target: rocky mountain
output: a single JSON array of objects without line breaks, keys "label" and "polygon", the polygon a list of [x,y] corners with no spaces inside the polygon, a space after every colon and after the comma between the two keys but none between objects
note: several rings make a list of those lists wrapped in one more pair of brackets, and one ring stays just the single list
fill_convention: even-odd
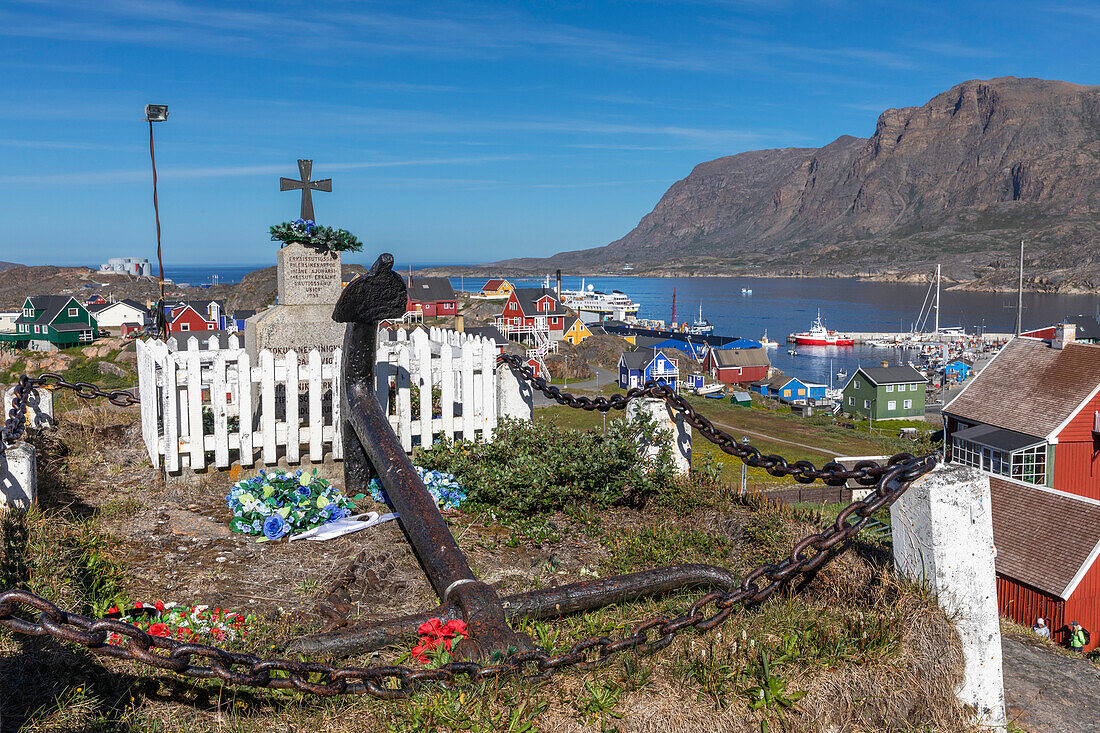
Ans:
[{"label": "rocky mountain", "polygon": [[1027,240],[1027,278],[1032,288],[1072,290],[1100,288],[1100,86],[1081,86],[1064,82],[1007,77],[963,82],[921,106],[883,111],[870,138],[844,136],[821,148],[793,148],[747,152],[699,164],[688,177],[675,183],[632,232],[605,247],[562,253],[546,260],[509,260],[502,264],[512,269],[545,272],[551,267],[584,272],[631,263],[636,273],[747,273],[825,275],[869,275],[887,279],[921,277],[940,261],[947,276],[980,287],[1014,286],[1020,240]]}]

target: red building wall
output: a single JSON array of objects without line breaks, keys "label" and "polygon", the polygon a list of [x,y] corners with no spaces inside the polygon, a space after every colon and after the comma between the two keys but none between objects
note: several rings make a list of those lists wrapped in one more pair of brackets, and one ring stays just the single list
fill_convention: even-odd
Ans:
[{"label": "red building wall", "polygon": [[424,317],[445,316],[453,316],[457,312],[456,305],[456,301],[421,302],[408,299],[406,309],[408,311],[416,311],[418,304]]},{"label": "red building wall", "polygon": [[1100,410],[1100,394],[1089,401],[1073,420],[1057,435],[1058,442],[1055,447],[1054,476],[1053,487],[1065,492],[1100,500],[1100,442],[1094,441],[1092,433],[1095,412]]},{"label": "red building wall", "polygon": [[767,378],[768,367],[764,366],[748,366],[744,367],[724,367],[712,369],[711,372],[719,382],[726,384],[731,384],[751,382],[761,380]]},{"label": "red building wall", "polygon": [[999,614],[1027,627],[1031,627],[1039,617],[1045,618],[1052,633],[1052,638],[1057,642],[1062,643],[1065,637],[1064,628],[1067,621],[1065,614],[1065,602],[1030,586],[998,574],[996,580]]},{"label": "red building wall", "polygon": [[1091,640],[1086,650],[1096,649],[1100,644],[1100,561],[1091,567],[1065,604],[1065,622],[1078,621],[1084,628],[1090,632]]},{"label": "red building wall", "polygon": [[[168,327],[169,332],[202,332],[210,330],[216,330],[213,324],[207,321],[197,312],[192,308],[188,307],[177,313]],[[186,330],[180,327],[185,322],[188,326]]]}]

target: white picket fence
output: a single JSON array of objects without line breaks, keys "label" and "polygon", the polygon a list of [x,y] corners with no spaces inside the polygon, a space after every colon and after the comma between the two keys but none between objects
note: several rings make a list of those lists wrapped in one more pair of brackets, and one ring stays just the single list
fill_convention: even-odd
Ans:
[{"label": "white picket fence", "polygon": [[[316,349],[302,356],[292,351],[278,357],[264,349],[253,365],[246,350],[238,348],[200,350],[198,337],[191,336],[186,350],[173,351],[163,341],[138,341],[137,350],[143,438],[153,465],[174,473],[183,468],[228,467],[237,459],[242,466],[273,465],[283,458],[289,464],[343,458],[343,423],[340,412],[342,350],[336,349],[327,360]],[[440,437],[490,439],[497,422],[496,348],[492,341],[449,331],[418,329],[410,334],[398,330],[396,340],[385,340],[385,331],[379,337],[376,394],[406,451],[431,444]]]}]

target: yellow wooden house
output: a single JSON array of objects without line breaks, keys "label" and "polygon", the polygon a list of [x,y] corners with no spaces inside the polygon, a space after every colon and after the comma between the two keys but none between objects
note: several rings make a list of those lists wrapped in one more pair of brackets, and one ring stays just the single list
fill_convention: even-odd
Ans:
[{"label": "yellow wooden house", "polygon": [[575,346],[580,344],[587,338],[593,335],[587,326],[577,317],[566,330],[563,337],[564,340]]},{"label": "yellow wooden house", "polygon": [[483,298],[492,299],[509,299],[515,287],[508,281],[504,279],[489,279],[478,294]]}]

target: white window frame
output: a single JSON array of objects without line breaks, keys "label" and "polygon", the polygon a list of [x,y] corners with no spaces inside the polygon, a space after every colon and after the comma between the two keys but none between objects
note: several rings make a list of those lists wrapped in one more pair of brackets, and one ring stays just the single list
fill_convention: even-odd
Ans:
[{"label": "white window frame", "polygon": [[849,400],[848,404],[850,405],[848,406],[854,406],[854,396],[849,396],[848,400]]},{"label": "white window frame", "polygon": [[67,317],[77,317],[79,314],[78,308],[67,308]]},{"label": "white window frame", "polygon": [[864,409],[871,409],[871,400],[865,398],[864,403]]},{"label": "white window frame", "polygon": [[913,405],[913,401],[911,399],[907,399],[903,401],[903,409],[912,409]]},{"label": "white window frame", "polygon": [[892,393],[896,390],[894,390],[894,385],[886,385],[884,390],[888,393]]},{"label": "white window frame", "polygon": [[88,342],[92,341],[92,335],[91,331],[82,331],[80,334],[79,341],[84,342]]},{"label": "white window frame", "polygon": [[181,332],[188,331],[190,330],[189,325],[190,327],[190,324],[185,322],[179,324],[179,329]]},{"label": "white window frame", "polygon": [[860,390],[860,382],[857,380],[853,380],[853,388],[858,390],[859,388]]},{"label": "white window frame", "polygon": [[897,408],[897,404],[896,400],[891,400],[887,402],[887,411],[895,411]]},{"label": "white window frame", "polygon": [[917,391],[918,385],[915,383],[909,385],[909,390],[914,392]]}]

